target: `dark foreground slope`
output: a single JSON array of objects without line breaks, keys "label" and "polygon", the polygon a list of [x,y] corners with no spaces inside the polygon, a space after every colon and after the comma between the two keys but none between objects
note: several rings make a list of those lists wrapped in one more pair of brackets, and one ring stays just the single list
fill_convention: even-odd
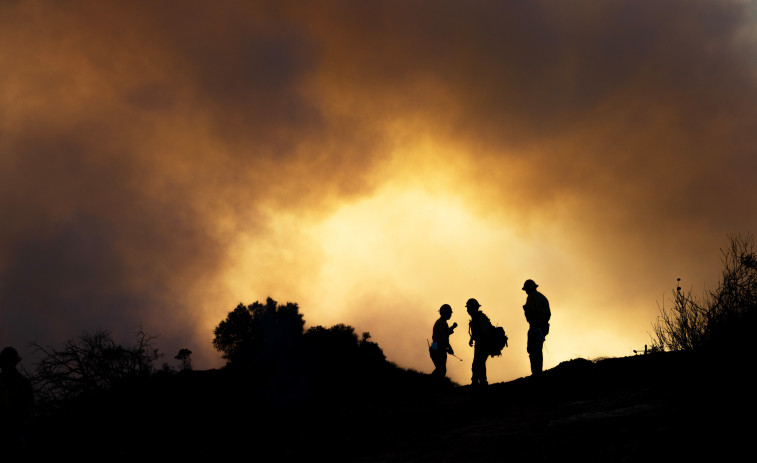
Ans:
[{"label": "dark foreground slope", "polygon": [[388,365],[379,371],[331,381],[309,377],[289,377],[272,380],[225,369],[182,373],[124,386],[106,397],[89,400],[58,414],[40,420],[27,452],[27,457],[109,461],[214,461],[225,459],[252,461],[298,461],[304,459],[371,462],[424,461],[561,461],[569,458],[584,461],[638,461],[713,456],[723,461],[750,447],[753,434],[754,382],[747,371],[716,360],[675,353],[597,360],[577,359],[565,362],[539,376],[491,385],[483,391],[436,381],[429,376]]},{"label": "dark foreground slope", "polygon": [[741,455],[744,450],[750,449],[754,433],[754,381],[712,363],[705,365],[686,355],[666,354],[651,356],[607,359],[597,362],[579,359],[566,362],[536,378],[531,377],[493,385],[483,394],[464,387],[439,396],[436,427],[429,420],[423,423],[423,428],[411,429],[386,441],[386,446],[366,456],[361,461],[504,461],[637,461],[670,459],[674,461],[709,456],[724,460]]}]

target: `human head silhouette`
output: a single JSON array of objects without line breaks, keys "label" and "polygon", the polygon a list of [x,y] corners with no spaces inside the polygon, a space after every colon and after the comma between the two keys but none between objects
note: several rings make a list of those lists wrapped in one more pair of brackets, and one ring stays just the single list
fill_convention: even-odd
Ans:
[{"label": "human head silhouette", "polygon": [[523,290],[528,294],[529,294],[534,291],[535,291],[538,286],[533,280],[529,279],[525,281],[525,282],[522,289]]},{"label": "human head silhouette", "polygon": [[471,315],[479,310],[480,305],[481,306],[475,298],[470,298],[466,303],[466,308],[468,313]]},{"label": "human head silhouette", "polygon": [[17,365],[21,359],[16,349],[10,346],[4,348],[0,353],[0,367],[3,371],[15,369]]},{"label": "human head silhouette", "polygon": [[452,309],[450,305],[448,304],[444,304],[440,307],[439,312],[442,317],[448,320],[451,318],[452,313]]}]

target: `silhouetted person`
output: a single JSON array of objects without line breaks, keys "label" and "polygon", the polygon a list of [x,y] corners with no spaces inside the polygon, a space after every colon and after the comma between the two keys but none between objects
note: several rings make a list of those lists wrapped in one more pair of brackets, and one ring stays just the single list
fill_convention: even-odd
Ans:
[{"label": "silhouetted person", "polygon": [[6,347],[0,353],[0,403],[0,443],[1,441],[0,452],[13,455],[18,453],[25,445],[25,439],[26,429],[32,416],[34,401],[33,391],[30,382],[16,370],[17,365],[21,359],[14,347]]},{"label": "silhouetted person", "polygon": [[474,346],[474,355],[472,365],[472,386],[484,386],[488,385],[486,370],[486,362],[490,353],[489,342],[489,336],[491,328],[491,324],[487,316],[479,310],[481,306],[476,299],[472,298],[466,302],[466,309],[471,318],[469,322],[469,332],[470,338],[469,345]]},{"label": "silhouetted person", "polygon": [[439,310],[440,316],[433,326],[431,353],[432,360],[435,366],[435,368],[432,374],[439,377],[446,377],[446,369],[447,353],[454,355],[454,352],[449,342],[449,337],[457,326],[455,322],[450,328],[446,322],[451,319],[452,309],[449,304],[443,304]]},{"label": "silhouetted person", "polygon": [[529,324],[529,328],[527,338],[527,351],[529,354],[532,374],[537,374],[541,372],[543,367],[543,354],[542,350],[545,337],[549,332],[549,321],[551,317],[551,313],[548,300],[543,294],[536,290],[538,286],[532,279],[526,280],[522,289],[527,293],[527,297],[526,304],[523,306],[525,318]]}]

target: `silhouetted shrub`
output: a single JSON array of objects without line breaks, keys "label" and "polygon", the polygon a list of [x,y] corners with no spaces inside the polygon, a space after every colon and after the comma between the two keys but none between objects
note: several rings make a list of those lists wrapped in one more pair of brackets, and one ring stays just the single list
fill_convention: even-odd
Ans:
[{"label": "silhouetted shrub", "polygon": [[180,349],[175,358],[181,362],[181,370],[192,370],[191,357],[192,351],[186,348]]},{"label": "silhouetted shrub", "polygon": [[379,346],[370,340],[369,332],[364,332],[359,340],[353,327],[343,324],[338,324],[328,328],[319,325],[308,329],[304,336],[304,345],[310,367],[321,377],[328,377],[333,381],[343,381],[349,378],[353,378],[381,367],[385,362],[385,357]]},{"label": "silhouetted shrub", "polygon": [[108,331],[86,332],[65,342],[62,348],[45,347],[35,342],[31,344],[41,357],[35,366],[32,378],[38,398],[44,403],[54,403],[108,390],[118,383],[130,378],[149,376],[153,370],[152,363],[160,357],[157,349],[152,346],[153,337],[145,333],[140,326],[136,333],[136,343],[132,346],[124,346],[116,343]]},{"label": "silhouetted shrub", "polygon": [[654,325],[654,347],[665,350],[689,350],[696,351],[730,349],[736,352],[755,348],[751,346],[751,337],[755,327],[757,311],[757,256],[754,251],[754,240],[751,235],[744,237],[733,235],[729,237],[730,245],[727,249],[721,250],[723,265],[722,279],[715,291],[705,293],[702,298],[693,297],[691,292],[685,293],[681,291],[680,282],[675,291],[672,310],[661,309],[661,313]]}]

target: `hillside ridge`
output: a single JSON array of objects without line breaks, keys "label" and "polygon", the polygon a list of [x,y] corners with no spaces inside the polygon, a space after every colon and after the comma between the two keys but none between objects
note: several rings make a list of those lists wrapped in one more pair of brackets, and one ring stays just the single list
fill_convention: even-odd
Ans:
[{"label": "hillside ridge", "polygon": [[38,457],[51,457],[59,449],[86,436],[87,445],[78,449],[80,460],[88,461],[116,451],[117,461],[172,461],[234,458],[242,454],[263,459],[291,461],[306,458],[327,458],[331,461],[387,462],[527,460],[550,461],[571,457],[591,461],[636,461],[652,457],[730,453],[744,448],[745,436],[753,428],[738,426],[738,417],[754,408],[753,381],[724,363],[685,353],[676,352],[591,360],[578,358],[565,361],[535,377],[528,376],[478,389],[390,365],[373,375],[303,387],[304,383],[270,384],[264,378],[228,368],[184,372],[118,388],[107,398],[98,399],[41,422],[32,445]]}]

